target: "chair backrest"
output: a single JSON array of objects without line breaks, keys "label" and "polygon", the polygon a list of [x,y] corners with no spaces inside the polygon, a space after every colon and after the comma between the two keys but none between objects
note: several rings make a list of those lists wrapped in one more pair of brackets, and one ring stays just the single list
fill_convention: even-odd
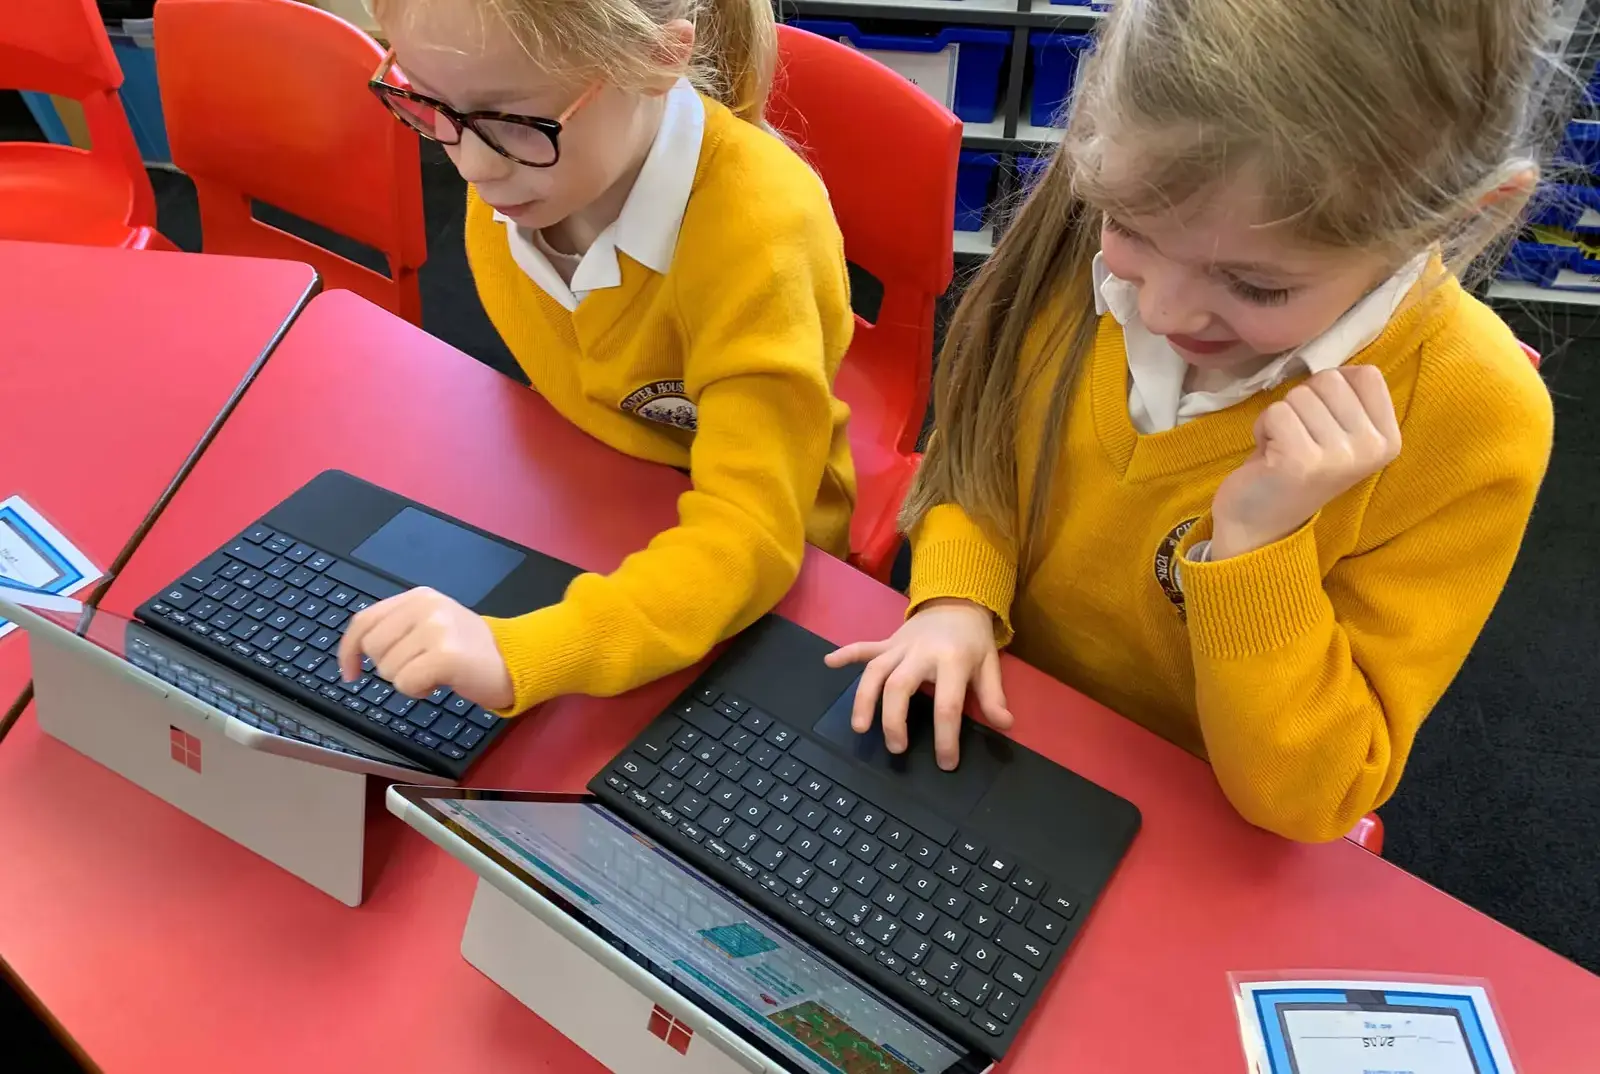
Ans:
[{"label": "chair backrest", "polygon": [[118,95],[124,77],[94,0],[31,0],[6,11],[0,22],[0,88],[35,91],[70,98],[81,103],[92,144],[89,152],[126,172],[132,191],[130,227],[153,227],[155,223],[155,199],[136,141]]},{"label": "chair backrest", "polygon": [[900,75],[839,42],[780,25],[778,75],[766,117],[816,169],[827,188],[843,235],[848,259],[877,278],[885,292],[875,323],[858,322],[858,336],[879,337],[847,359],[839,381],[839,392],[848,404],[852,392],[872,391],[875,411],[893,405],[887,446],[903,453],[913,452],[924,421],[931,375],[935,302],[952,280],[956,170],[962,134],[962,122]]},{"label": "chair backrest", "polygon": [[[155,9],[156,59],[173,162],[194,180],[200,205],[203,245],[207,252],[293,259],[313,264],[327,287],[348,289],[418,324],[421,314],[416,272],[426,259],[418,137],[394,118],[366,87],[384,50],[362,31],[330,13],[293,0],[160,0]],[[387,277],[253,218],[254,198],[383,252],[391,271]]]}]

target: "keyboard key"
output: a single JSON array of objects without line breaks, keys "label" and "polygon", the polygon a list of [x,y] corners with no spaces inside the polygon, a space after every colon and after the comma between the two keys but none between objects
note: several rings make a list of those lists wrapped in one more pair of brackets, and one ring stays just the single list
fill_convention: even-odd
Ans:
[{"label": "keyboard key", "polygon": [[787,841],[791,851],[808,861],[813,860],[824,847],[824,843],[819,836],[806,829],[797,827],[791,834]]},{"label": "keyboard key", "polygon": [[839,879],[854,864],[844,851],[836,850],[830,850],[818,856],[816,860],[817,867],[827,874]]},{"label": "keyboard key", "polygon": [[800,824],[810,829],[816,830],[829,818],[826,810],[816,804],[806,803],[796,808],[792,817]]},{"label": "keyboard key", "polygon": [[1026,994],[1036,979],[1035,973],[1016,958],[1005,958],[994,975],[999,982],[1020,996]]},{"label": "keyboard key", "polygon": [[228,609],[222,609],[210,616],[207,620],[214,629],[223,630],[229,630],[239,619],[241,613]]},{"label": "keyboard key", "polygon": [[649,785],[647,789],[650,794],[665,804],[671,804],[683,790],[683,784],[678,780],[665,773],[660,773]]},{"label": "keyboard key", "polygon": [[729,731],[733,724],[707,707],[691,702],[676,707],[672,713],[698,729],[705,735],[713,739],[719,739]]},{"label": "keyboard key", "polygon": [[467,714],[467,718],[474,724],[486,731],[491,730],[499,724],[502,718],[477,706],[474,706],[471,711]]},{"label": "keyboard key", "polygon": [[318,577],[304,587],[310,595],[319,598],[325,597],[334,589],[336,584],[331,579],[324,577]]},{"label": "keyboard key", "polygon": [[303,561],[305,566],[316,573],[324,571],[335,562],[334,558],[324,553],[316,552]]},{"label": "keyboard key", "polygon": [[946,954],[934,954],[929,957],[922,967],[929,975],[946,985],[952,985],[965,968],[960,961]]},{"label": "keyboard key", "polygon": [[901,919],[905,924],[921,933],[927,934],[937,924],[939,915],[931,906],[914,898],[908,898],[907,904],[901,913]]},{"label": "keyboard key", "polygon": [[717,771],[727,779],[740,782],[751,770],[751,765],[742,757],[733,753],[726,753],[716,764]]},{"label": "keyboard key", "polygon": [[419,744],[431,749],[443,743],[435,736],[428,732],[418,730],[413,735],[413,740]]},{"label": "keyboard key", "polygon": [[795,730],[775,721],[768,729],[764,735],[764,739],[781,750],[790,748],[797,736]]},{"label": "keyboard key", "polygon": [[715,835],[720,837],[726,833],[735,822],[731,813],[714,806],[708,808],[699,819],[702,826]]},{"label": "keyboard key", "polygon": [[677,778],[684,779],[693,771],[697,763],[692,757],[680,750],[672,749],[660,766]]},{"label": "keyboard key", "polygon": [[777,748],[764,741],[757,741],[745,754],[746,759],[751,763],[763,769],[771,768],[778,760],[784,756]]},{"label": "keyboard key", "polygon": [[283,638],[271,650],[273,656],[282,661],[295,661],[305,650],[305,646],[301,643],[289,638]]},{"label": "keyboard key", "polygon": [[267,575],[280,580],[284,578],[294,570],[296,565],[286,558],[280,557],[271,562],[264,570]]},{"label": "keyboard key", "polygon": [[805,861],[792,854],[787,854],[775,871],[788,883],[797,889],[805,887],[817,874],[815,869]]},{"label": "keyboard key", "polygon": [[321,629],[307,640],[307,644],[316,649],[325,652],[335,647],[340,640],[340,636],[331,630]]},{"label": "keyboard key", "polygon": [[326,659],[316,668],[315,677],[324,683],[331,684],[338,682],[341,675],[337,661],[333,659]]},{"label": "keyboard key", "polygon": [[786,840],[797,828],[793,821],[781,813],[774,812],[769,814],[760,826],[763,832],[775,839]]},{"label": "keyboard key", "polygon": [[757,826],[764,820],[771,811],[771,807],[758,799],[748,798],[734,810],[737,818],[750,825]]},{"label": "keyboard key", "polygon": [[919,969],[911,968],[905,974],[905,978],[917,988],[930,996],[934,996],[939,990],[938,984],[930,977]]},{"label": "keyboard key", "polygon": [[1014,925],[1010,925],[996,933],[995,942],[1002,950],[1026,963],[1035,970],[1042,969],[1048,958],[1048,949],[1043,943]]},{"label": "keyboard key", "polygon": [[257,569],[264,568],[274,560],[274,554],[254,544],[243,541],[235,541],[224,549],[225,553],[232,558],[243,562],[249,566]]},{"label": "keyboard key", "polygon": [[275,606],[268,601],[257,598],[245,610],[247,615],[256,620],[264,620],[275,612]]},{"label": "keyboard key", "polygon": [[872,954],[876,949],[876,943],[870,938],[861,933],[852,930],[845,933],[846,942],[863,954]]},{"label": "keyboard key", "polygon": [[1019,923],[1024,921],[1033,905],[1031,901],[1023,897],[1017,891],[1005,891],[999,895],[994,905],[996,910],[1012,920]]},{"label": "keyboard key", "polygon": [[934,905],[953,918],[960,919],[966,912],[971,903],[971,898],[961,892],[954,889],[946,889],[934,900]]},{"label": "keyboard key", "polygon": [[307,618],[296,618],[295,622],[284,632],[299,641],[307,641],[318,629],[316,624]]},{"label": "keyboard key", "polygon": [[992,877],[979,873],[974,874],[964,890],[974,898],[986,904],[992,903],[1002,889],[999,881]]},{"label": "keyboard key", "polygon": [[841,897],[832,909],[848,923],[857,927],[862,926],[871,914],[870,906],[866,902],[847,892]]},{"label": "keyboard key", "polygon": [[914,833],[909,826],[900,821],[889,818],[877,834],[882,841],[898,850],[905,850],[914,837]]},{"label": "keyboard key", "polygon": [[809,917],[815,911],[815,904],[805,896],[797,892],[791,892],[785,900],[798,912]]},{"label": "keyboard key", "polygon": [[736,727],[721,739],[722,744],[728,749],[742,756],[757,740],[753,734],[741,728]]},{"label": "keyboard key", "polygon": [[896,955],[886,949],[880,949],[875,953],[874,958],[878,963],[895,974],[901,974],[906,967],[906,963]]},{"label": "keyboard key", "polygon": [[719,840],[713,837],[707,837],[701,845],[719,857],[726,859],[732,854],[731,850]]},{"label": "keyboard key", "polygon": [[[285,608],[297,609],[304,598],[303,592],[296,589],[286,588],[276,596],[275,601],[281,606]],[[258,595],[262,592],[259,588]]]},{"label": "keyboard key", "polygon": [[378,599],[360,593],[348,604],[346,609],[351,615],[355,615],[376,603]]},{"label": "keyboard key", "polygon": [[848,868],[843,876],[846,884],[865,896],[870,896],[877,885],[880,879],[876,873],[869,868],[856,864]]},{"label": "keyboard key", "polygon": [[818,874],[805,887],[805,894],[824,907],[831,907],[844,892],[844,887],[839,881],[826,875]]},{"label": "keyboard key", "polygon": [[1016,993],[1006,988],[1000,988],[995,991],[988,1006],[989,1013],[1002,1022],[1009,1022],[1018,1009],[1018,998]]},{"label": "keyboard key", "polygon": [[338,606],[326,608],[316,619],[319,624],[331,630],[338,630],[343,628],[351,614]]},{"label": "keyboard key", "polygon": [[316,550],[302,543],[298,543],[284,553],[285,557],[298,564],[304,563],[316,554]]},{"label": "keyboard key", "polygon": [[1000,916],[992,909],[980,904],[974,904],[962,919],[964,925],[980,936],[986,938],[991,938],[1001,922]]},{"label": "keyboard key", "polygon": [[906,851],[908,857],[915,863],[925,868],[931,868],[936,863],[940,856],[940,849],[928,840],[917,835],[912,839],[909,847]]},{"label": "keyboard key", "polygon": [[875,833],[884,822],[884,814],[875,807],[863,802],[850,815],[850,819],[858,828],[870,833]]},{"label": "keyboard key", "polygon": [[967,878],[971,866],[953,857],[945,859],[934,871],[944,882],[959,886]]},{"label": "keyboard key", "polygon": [[714,711],[733,722],[736,723],[741,719],[742,714],[737,710],[720,701],[709,703],[701,702],[709,706]]},{"label": "keyboard key", "polygon": [[932,932],[934,940],[949,951],[956,954],[960,953],[970,937],[970,933],[964,928],[951,919],[946,918],[941,920]]},{"label": "keyboard key", "polygon": [[612,766],[612,770],[620,776],[637,785],[648,785],[656,776],[658,771],[656,767],[643,759],[634,755],[628,755],[620,759]]},{"label": "keyboard key", "polygon": [[248,641],[261,631],[260,624],[252,619],[245,618],[240,620],[230,629],[229,634],[240,641]]},{"label": "keyboard key", "polygon": [[740,780],[741,786],[752,795],[763,796],[774,787],[776,782],[770,774],[759,769],[750,769]]},{"label": "keyboard key", "polygon": [[249,529],[242,535],[242,539],[254,544],[260,544],[270,539],[274,532],[268,527],[258,525]]},{"label": "keyboard key", "polygon": [[752,709],[743,715],[740,721],[741,725],[756,734],[761,735],[770,727],[773,721],[772,717],[758,710]]},{"label": "keyboard key", "polygon": [[686,751],[692,751],[699,742],[702,736],[698,730],[686,725],[671,737],[672,744]]},{"label": "keyboard key", "polygon": [[274,599],[289,590],[285,583],[274,578],[269,578],[258,585],[255,590],[257,597],[268,599]]},{"label": "keyboard key", "polygon": [[912,869],[909,881],[905,884],[911,894],[923,900],[932,901],[939,891],[941,886],[934,875],[924,870],[918,869]]},{"label": "keyboard key", "polygon": [[872,898],[873,902],[887,912],[894,914],[899,914],[909,901],[909,897],[904,890],[890,883],[880,884]]},{"label": "keyboard key", "polygon": [[901,930],[900,924],[890,916],[880,911],[875,911],[862,927],[863,931],[878,942],[884,944],[888,944],[892,942]]},{"label": "keyboard key", "polygon": [[855,836],[850,842],[847,848],[854,857],[866,864],[870,865],[877,859],[883,848],[877,840],[857,832]]},{"label": "keyboard key", "polygon": [[972,1008],[962,997],[951,991],[946,990],[940,992],[937,998],[940,1003],[954,1011],[960,1015],[965,1016],[971,1012]]},{"label": "keyboard key", "polygon": [[799,789],[805,794],[814,800],[821,801],[832,788],[832,782],[813,772],[808,772],[798,782]]},{"label": "keyboard key", "polygon": [[787,884],[774,874],[763,872],[758,881],[762,887],[779,896],[784,896],[788,894],[789,888]]},{"label": "keyboard key", "polygon": [[963,834],[953,841],[950,848],[955,854],[971,864],[977,865],[985,852],[985,846],[982,842]]},{"label": "keyboard key", "polygon": [[726,752],[722,745],[708,737],[701,737],[691,749],[691,753],[700,761],[708,765],[715,765],[721,760]]},{"label": "keyboard key", "polygon": [[1043,903],[1066,920],[1071,920],[1077,911],[1078,905],[1075,901],[1058,892]]},{"label": "keyboard key", "polygon": [[983,856],[981,860],[981,868],[1000,881],[1004,881],[1009,878],[1015,867],[1015,860],[1007,855],[991,853]]},{"label": "keyboard key", "polygon": [[844,932],[844,924],[836,915],[826,910],[817,912],[815,919],[831,932],[837,935]]},{"label": "keyboard key", "polygon": [[[992,944],[978,939],[970,945],[964,953],[966,960],[977,969],[986,974],[991,973],[998,965],[1002,957],[999,949]],[[981,1002],[975,998],[973,1002]]]},{"label": "keyboard key", "polygon": [[394,692],[393,687],[381,680],[375,679],[361,691],[360,696],[370,704],[383,704]]},{"label": "keyboard key", "polygon": [[740,854],[735,853],[731,859],[733,865],[751,879],[756,879],[760,874],[760,868]]},{"label": "keyboard key", "polygon": [[409,738],[415,733],[413,726],[402,720],[393,720],[392,717],[389,726],[391,731],[403,737]]},{"label": "keyboard key", "polygon": [[1056,915],[1045,910],[1040,910],[1032,915],[1026,926],[1027,930],[1052,943],[1058,942],[1064,937],[1065,921]]},{"label": "keyboard key", "polygon": [[703,813],[707,806],[707,800],[696,792],[690,790],[675,801],[675,808],[685,816],[691,819],[696,819]]},{"label": "keyboard key", "polygon": [[233,561],[219,571],[217,576],[221,579],[231,581],[247,570],[246,565],[240,562]]},{"label": "keyboard key", "polygon": [[264,543],[264,547],[279,555],[289,550],[295,543],[295,539],[286,534],[274,532]]},{"label": "keyboard key", "polygon": [[833,817],[819,829],[823,837],[836,846],[843,847],[847,845],[855,833],[851,826],[835,817]]},{"label": "keyboard key", "polygon": [[772,839],[761,839],[749,853],[749,857],[769,872],[776,871],[788,855],[784,848]]},{"label": "keyboard key", "polygon": [[204,595],[209,599],[220,602],[224,600],[236,590],[230,581],[218,580],[205,590]]},{"label": "keyboard key", "polygon": [[281,609],[266,617],[264,624],[273,630],[284,631],[293,626],[297,617],[290,609]]},{"label": "keyboard key", "polygon": [[347,605],[357,596],[357,592],[349,587],[340,585],[334,588],[326,597],[329,602],[341,608]]},{"label": "keyboard key", "polygon": [[780,784],[765,795],[766,800],[774,809],[787,814],[800,804],[801,798],[798,791],[785,785]]},{"label": "keyboard key", "polygon": [[782,759],[774,763],[772,767],[773,774],[786,783],[791,784],[797,783],[808,772],[803,764],[791,757],[783,757]]},{"label": "keyboard key", "polygon": [[472,749],[485,737],[486,733],[482,728],[474,725],[465,728],[455,736],[454,742],[464,749]]},{"label": "keyboard key", "polygon": [[974,1011],[971,1017],[971,1022],[992,1036],[1001,1036],[1004,1032],[1004,1026],[995,1016],[983,1011]]},{"label": "keyboard key", "polygon": [[467,755],[466,751],[462,749],[457,745],[450,743],[445,743],[437,748],[437,752],[442,754],[455,760],[463,760]]},{"label": "keyboard key", "polygon": [[682,821],[678,827],[678,831],[693,842],[698,844],[705,838],[705,834],[703,830],[688,821]]},{"label": "keyboard key", "polygon": [[956,986],[956,992],[976,1007],[981,1008],[987,1003],[994,990],[994,983],[985,977],[975,974],[965,974]]},{"label": "keyboard key", "polygon": [[895,952],[905,958],[908,963],[914,966],[920,965],[933,950],[931,942],[917,933],[907,930],[902,930],[894,945]]},{"label": "keyboard key", "polygon": [[433,706],[419,702],[409,716],[412,721],[420,724],[423,719],[430,721],[425,726],[429,726],[431,731],[442,740],[448,741],[453,739],[467,724],[458,717],[441,713]]},{"label": "keyboard key", "polygon": [[746,796],[743,790],[735,783],[725,780],[721,780],[710,794],[711,799],[723,807],[730,810],[737,808]]},{"label": "keyboard key", "polygon": [[229,609],[241,612],[254,601],[254,594],[249,589],[237,589],[224,603]]},{"label": "keyboard key", "polygon": [[876,866],[879,871],[893,880],[900,881],[909,876],[911,867],[909,860],[891,850],[877,860]]},{"label": "keyboard key", "polygon": [[859,801],[857,797],[842,789],[838,789],[824,799],[824,804],[833,812],[847,818],[855,808]]},{"label": "keyboard key", "polygon": [[753,828],[741,821],[736,820],[725,834],[724,839],[736,852],[747,853],[761,838],[760,834]]},{"label": "keyboard key", "polygon": [[714,770],[698,763],[694,770],[687,779],[688,784],[696,791],[702,794],[709,794],[721,779]]},{"label": "keyboard key", "polygon": [[748,702],[733,694],[723,694],[721,698],[722,701],[741,713],[745,713],[749,711],[751,707]]},{"label": "keyboard key", "polygon": [[266,575],[259,570],[252,569],[237,577],[233,582],[240,588],[252,591],[262,582],[266,579]]}]

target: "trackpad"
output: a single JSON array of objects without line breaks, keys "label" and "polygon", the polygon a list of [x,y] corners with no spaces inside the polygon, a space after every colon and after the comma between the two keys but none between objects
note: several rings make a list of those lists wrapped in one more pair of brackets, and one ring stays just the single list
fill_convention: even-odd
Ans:
[{"label": "trackpad", "polygon": [[526,558],[524,553],[415,508],[407,506],[353,551],[352,556],[414,585],[431,587],[470,608],[484,598]]},{"label": "trackpad", "polygon": [[872,730],[858,735],[851,729],[850,720],[859,678],[839,697],[813,728],[814,732],[858,762],[906,781],[913,792],[937,807],[940,813],[953,819],[965,817],[987,791],[1015,749],[1007,739],[965,718],[960,738],[960,762],[955,772],[945,772],[937,766],[934,750],[933,701],[921,691],[912,697],[908,714],[908,748],[904,754],[891,754],[884,743],[881,727],[881,706]]}]

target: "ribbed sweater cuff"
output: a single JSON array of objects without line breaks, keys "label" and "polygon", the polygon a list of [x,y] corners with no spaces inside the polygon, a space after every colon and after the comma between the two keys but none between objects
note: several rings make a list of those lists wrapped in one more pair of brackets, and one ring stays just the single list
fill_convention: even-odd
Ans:
[{"label": "ribbed sweater cuff", "polygon": [[557,695],[584,692],[593,664],[596,647],[592,635],[584,630],[580,614],[571,602],[565,601],[510,620],[485,617],[514,684],[514,701],[508,709],[498,712],[500,716],[514,716]]},{"label": "ribbed sweater cuff", "polygon": [[1192,642],[1206,656],[1226,660],[1273,652],[1283,648],[1312,629],[1330,610],[1321,575],[1313,518],[1291,536],[1251,552],[1222,561],[1194,562],[1187,559],[1190,548],[1213,535],[1209,516],[1192,528],[1180,546],[1181,578]]},{"label": "ribbed sweater cuff", "polygon": [[995,617],[996,645],[1009,645],[1013,635],[1010,613],[1016,585],[1016,565],[986,542],[971,540],[945,540],[914,544],[908,618],[931,599],[956,598],[972,601],[991,611]]}]

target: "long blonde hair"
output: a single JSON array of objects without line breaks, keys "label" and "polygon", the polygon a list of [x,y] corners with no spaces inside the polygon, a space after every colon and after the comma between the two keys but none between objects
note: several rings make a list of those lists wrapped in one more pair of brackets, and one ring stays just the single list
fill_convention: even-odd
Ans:
[{"label": "long blonde hair", "polygon": [[[1437,245],[1457,272],[1518,219],[1526,197],[1495,195],[1534,164],[1529,147],[1531,96],[1551,0],[1117,0],[1085,65],[1061,148],[959,305],[946,338],[935,386],[936,430],[900,520],[908,531],[937,504],[956,503],[1016,554],[1025,571],[1045,539],[1054,466],[1069,394],[1097,333],[1090,271],[1106,209],[1136,214],[1178,205],[1248,168],[1263,181],[1276,220],[1291,222],[1300,238],[1330,246],[1381,250],[1400,259]],[[1033,373],[1063,355],[1045,408],[1044,429],[1025,507],[1020,501],[1016,436],[1024,396],[1037,387]],[[1135,152],[1139,182],[1114,188],[1102,160],[1107,144]]]},{"label": "long blonde hair", "polygon": [[[676,42],[667,31],[667,24],[680,19],[692,23],[696,30],[695,45],[686,73],[698,90],[727,106],[737,117],[761,126],[773,79],[777,48],[776,26],[770,0],[476,0],[486,13],[508,28],[528,54],[546,71],[584,81],[599,77],[625,89],[638,89],[680,72],[667,59],[676,53]],[[369,0],[381,20],[385,10],[417,0]]]}]

